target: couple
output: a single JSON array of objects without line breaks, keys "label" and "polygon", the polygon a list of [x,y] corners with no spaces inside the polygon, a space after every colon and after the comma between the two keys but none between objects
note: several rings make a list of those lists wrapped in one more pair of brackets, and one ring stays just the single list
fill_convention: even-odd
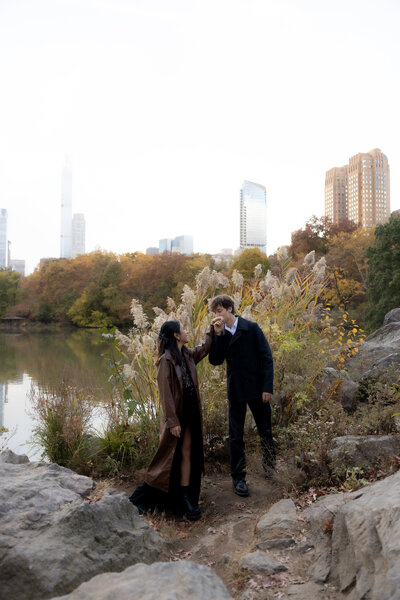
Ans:
[{"label": "couple", "polygon": [[144,482],[138,486],[130,498],[141,514],[146,514],[148,507],[165,507],[185,515],[190,520],[198,520],[202,515],[198,505],[201,477],[204,467],[201,406],[196,369],[195,365],[208,354],[210,363],[219,366],[226,359],[229,409],[230,466],[234,492],[240,496],[249,496],[249,491],[246,482],[245,460],[244,427],[247,404],[252,411],[261,440],[263,455],[263,466],[268,476],[274,467],[275,455],[271,426],[271,409],[270,404],[273,388],[273,361],[268,343],[261,329],[257,324],[235,315],[233,299],[226,295],[218,295],[211,301],[211,309],[215,314],[204,343],[192,349],[186,348],[188,340],[187,333],[178,321],[168,321],[164,323],[159,334],[157,363],[158,371],[157,378],[163,414],[159,446],[146,474]]}]

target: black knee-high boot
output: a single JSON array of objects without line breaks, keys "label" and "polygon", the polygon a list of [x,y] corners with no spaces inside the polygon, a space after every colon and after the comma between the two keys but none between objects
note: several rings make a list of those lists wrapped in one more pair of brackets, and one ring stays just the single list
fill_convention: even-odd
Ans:
[{"label": "black knee-high boot", "polygon": [[189,499],[188,494],[189,490],[189,486],[180,486],[181,496],[182,503],[184,512],[188,520],[195,521],[201,518],[201,510],[197,504],[197,506],[193,506]]}]

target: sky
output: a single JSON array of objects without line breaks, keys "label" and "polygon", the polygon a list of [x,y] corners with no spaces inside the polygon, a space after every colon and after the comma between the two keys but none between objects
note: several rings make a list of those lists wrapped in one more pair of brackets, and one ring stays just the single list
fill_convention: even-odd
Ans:
[{"label": "sky", "polygon": [[67,155],[71,158],[73,175],[73,212],[84,213],[86,221],[86,252],[101,249],[118,253],[147,250],[162,238],[188,234],[194,236],[194,252],[214,252],[239,246],[239,196],[244,179],[263,184],[267,192],[267,254],[289,243],[291,232],[302,227],[312,215],[323,216],[325,171],[346,164],[350,156],[379,147],[388,157],[391,170],[391,210],[400,208],[400,153],[399,0],[108,0],[0,0],[0,208],[7,208],[12,259],[25,259],[30,273],[41,257],[60,256],[61,171]]}]

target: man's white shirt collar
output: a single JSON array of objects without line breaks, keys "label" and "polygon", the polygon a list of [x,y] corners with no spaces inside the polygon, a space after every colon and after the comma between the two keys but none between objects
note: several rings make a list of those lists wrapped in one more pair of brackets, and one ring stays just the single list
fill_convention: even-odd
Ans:
[{"label": "man's white shirt collar", "polygon": [[232,337],[235,333],[237,328],[238,322],[238,317],[236,317],[236,318],[232,326],[233,327],[228,327],[225,323],[225,329],[231,333],[232,335]]}]

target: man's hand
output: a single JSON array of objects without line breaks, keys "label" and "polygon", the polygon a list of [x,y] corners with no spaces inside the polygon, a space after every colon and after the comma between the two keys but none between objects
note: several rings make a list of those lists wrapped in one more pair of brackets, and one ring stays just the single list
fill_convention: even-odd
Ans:
[{"label": "man's hand", "polygon": [[173,436],[179,438],[181,433],[181,428],[180,426],[177,426],[170,428],[170,431]]},{"label": "man's hand", "polygon": [[213,319],[212,318],[211,324],[213,327],[216,334],[219,335],[221,334],[224,328],[224,321],[222,317],[218,317],[218,316]]},{"label": "man's hand", "polygon": [[272,394],[267,392],[263,392],[262,395],[262,402],[265,403],[266,403],[272,400]]}]

